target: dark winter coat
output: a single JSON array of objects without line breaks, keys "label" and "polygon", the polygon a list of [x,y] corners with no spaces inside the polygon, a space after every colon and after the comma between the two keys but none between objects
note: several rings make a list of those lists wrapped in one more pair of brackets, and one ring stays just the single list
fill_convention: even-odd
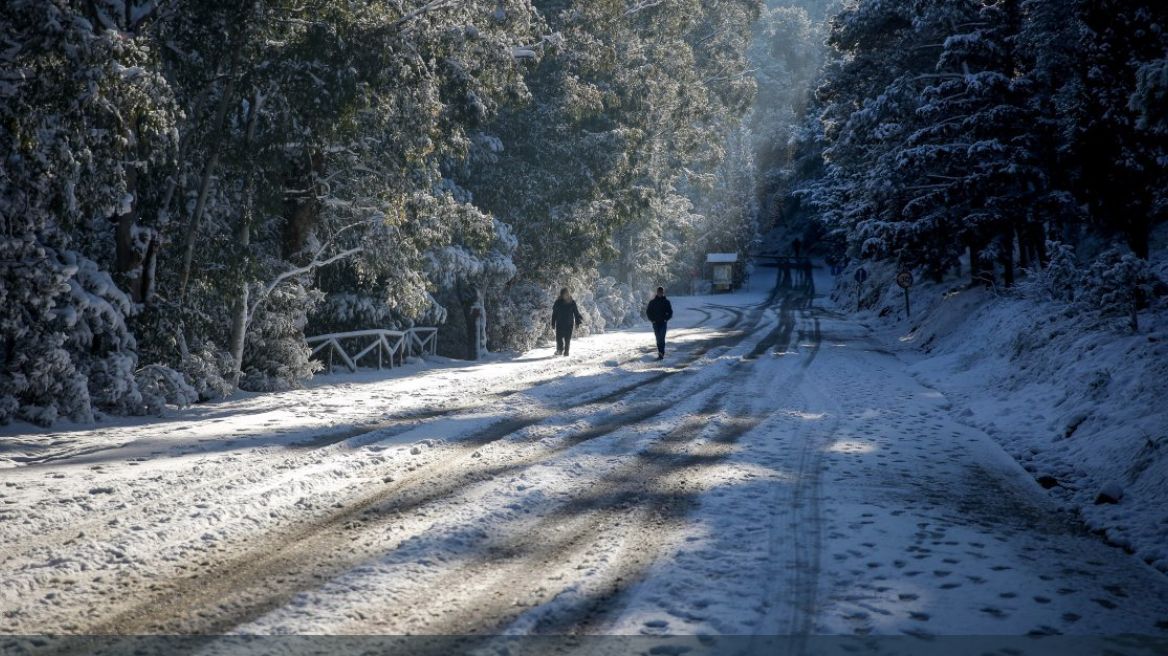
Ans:
[{"label": "dark winter coat", "polygon": [[569,300],[557,299],[553,304],[551,321],[554,326],[558,334],[565,334],[570,335],[575,327],[581,326],[583,318],[578,309],[577,303],[573,300]]},{"label": "dark winter coat", "polygon": [[651,322],[655,323],[664,323],[670,320],[673,315],[672,307],[670,302],[665,296],[655,297],[650,301],[646,310],[646,315]]}]

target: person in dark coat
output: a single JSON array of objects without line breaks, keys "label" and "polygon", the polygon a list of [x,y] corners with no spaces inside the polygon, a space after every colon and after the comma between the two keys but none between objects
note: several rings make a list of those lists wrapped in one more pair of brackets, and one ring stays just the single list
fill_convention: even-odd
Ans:
[{"label": "person in dark coat", "polygon": [[672,318],[673,314],[671,303],[665,296],[664,287],[658,287],[655,296],[649,303],[646,310],[646,316],[652,323],[656,339],[659,360],[663,359],[665,348],[665,339],[668,321]]},{"label": "person in dark coat", "polygon": [[559,297],[553,304],[551,322],[556,332],[557,348],[555,355],[569,356],[570,343],[574,328],[582,325],[583,319],[576,304],[567,287],[561,289]]}]

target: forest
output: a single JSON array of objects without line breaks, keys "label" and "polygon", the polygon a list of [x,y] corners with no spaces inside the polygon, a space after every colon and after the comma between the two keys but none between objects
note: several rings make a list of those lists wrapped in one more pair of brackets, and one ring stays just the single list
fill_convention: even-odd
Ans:
[{"label": "forest", "polygon": [[1168,6],[1111,0],[492,0],[9,0],[0,7],[0,294],[0,422],[94,421],[104,414],[150,414],[243,390],[266,391],[298,387],[319,370],[304,337],[347,330],[441,326],[441,354],[473,358],[488,350],[527,350],[546,337],[550,301],[563,285],[573,290],[592,333],[637,322],[648,290],[660,284],[689,294],[708,252],[738,252],[741,261],[798,234],[831,262],[889,261],[939,280],[956,275],[975,285],[1027,286],[1071,307],[1127,317],[1168,295],[1151,258],[1154,230],[1165,222],[1168,155]]}]

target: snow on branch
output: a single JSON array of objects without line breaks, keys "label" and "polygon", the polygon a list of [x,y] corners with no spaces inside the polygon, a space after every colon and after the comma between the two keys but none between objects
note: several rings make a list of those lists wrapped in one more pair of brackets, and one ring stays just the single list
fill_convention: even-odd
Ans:
[{"label": "snow on branch", "polygon": [[627,10],[624,14],[626,16],[630,16],[645,10],[653,8],[665,3],[668,0],[657,0],[653,1],[642,1]]},{"label": "snow on branch", "polygon": [[308,273],[316,269],[346,258],[350,256],[364,251],[364,246],[359,246],[343,251],[323,260],[319,259],[321,253],[327,248],[327,244],[315,254],[312,261],[301,267],[293,268],[278,275],[266,284],[261,292],[257,296],[248,311],[248,323],[261,303],[284,281],[290,278]]},{"label": "snow on branch", "polygon": [[435,11],[451,8],[459,4],[458,0],[433,0],[423,6],[404,15],[399,19],[393,23],[393,27],[399,27],[409,22]]},{"label": "snow on branch", "polygon": [[512,57],[519,60],[537,60],[539,52],[543,49],[545,45],[558,46],[565,42],[561,33],[556,32],[549,35],[543,35],[540,40],[536,43],[528,45],[512,46],[511,51]]}]

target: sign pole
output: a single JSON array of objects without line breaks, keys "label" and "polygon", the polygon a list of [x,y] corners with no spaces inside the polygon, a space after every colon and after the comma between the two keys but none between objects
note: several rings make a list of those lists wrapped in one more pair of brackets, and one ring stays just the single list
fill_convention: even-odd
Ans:
[{"label": "sign pole", "polygon": [[868,276],[866,270],[862,267],[857,269],[854,278],[857,283],[856,296],[856,310],[859,311],[860,307],[860,299],[863,285]]},{"label": "sign pole", "polygon": [[904,270],[897,275],[896,281],[899,286],[904,290],[906,310],[906,319],[911,318],[911,311],[909,289],[913,284],[914,280],[911,272]]}]

